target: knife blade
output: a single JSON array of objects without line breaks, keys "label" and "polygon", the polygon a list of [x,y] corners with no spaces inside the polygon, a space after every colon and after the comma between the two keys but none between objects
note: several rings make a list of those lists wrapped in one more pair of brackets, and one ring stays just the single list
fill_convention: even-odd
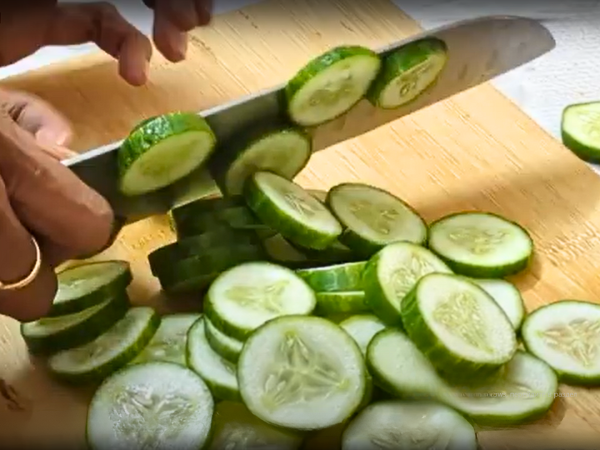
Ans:
[{"label": "knife blade", "polygon": [[[448,52],[448,62],[434,86],[412,102],[395,110],[384,110],[373,106],[364,99],[345,115],[333,121],[310,130],[313,140],[314,150],[318,151],[376,129],[412,113],[490,80],[497,76],[526,63],[546,53],[555,47],[555,42],[549,31],[540,23],[531,19],[512,16],[488,16],[459,22],[423,32],[379,49],[378,53],[383,57],[406,44],[425,38],[436,38],[445,42]],[[113,207],[115,214],[130,223],[155,215],[164,214],[177,205],[217,193],[218,189],[205,168],[201,167],[185,178],[157,192],[133,197],[123,196],[118,189],[117,151],[122,140],[78,155],[63,162],[82,180],[105,197]],[[285,85],[283,84],[201,112],[212,128],[219,142],[226,142],[239,131],[257,122],[277,121],[281,114],[280,96]],[[218,148],[211,158],[219,158]]]}]

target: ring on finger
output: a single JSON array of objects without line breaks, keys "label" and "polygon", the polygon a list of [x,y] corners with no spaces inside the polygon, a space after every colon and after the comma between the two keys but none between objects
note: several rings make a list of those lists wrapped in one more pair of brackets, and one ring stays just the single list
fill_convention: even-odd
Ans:
[{"label": "ring on finger", "polygon": [[35,280],[39,273],[42,265],[42,261],[41,252],[39,245],[37,241],[33,236],[31,239],[35,249],[35,261],[33,267],[28,275],[18,281],[10,283],[7,283],[0,281],[0,291],[9,291],[21,289],[28,286]]}]

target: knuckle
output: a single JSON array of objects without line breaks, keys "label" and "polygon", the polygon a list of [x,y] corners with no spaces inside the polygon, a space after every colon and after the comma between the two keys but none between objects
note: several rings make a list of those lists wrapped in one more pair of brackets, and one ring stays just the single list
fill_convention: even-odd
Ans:
[{"label": "knuckle", "polygon": [[97,11],[101,13],[102,15],[113,16],[116,14],[119,14],[118,8],[113,4],[109,2],[101,1],[103,2],[96,2],[92,4],[93,8]]}]

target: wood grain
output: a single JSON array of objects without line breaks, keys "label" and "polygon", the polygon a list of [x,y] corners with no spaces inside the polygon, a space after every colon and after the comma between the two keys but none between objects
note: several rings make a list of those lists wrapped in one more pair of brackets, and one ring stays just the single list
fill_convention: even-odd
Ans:
[{"label": "wood grain", "polygon": [[[429,221],[451,212],[476,209],[496,212],[520,222],[532,232],[538,250],[533,270],[515,279],[524,294],[529,309],[566,297],[597,301],[600,295],[600,179],[491,86],[484,85],[316,155],[298,181],[310,188],[327,188],[342,181],[359,180],[388,189],[414,205]],[[420,31],[417,25],[387,0],[360,1],[270,0],[216,18],[212,26],[194,32],[187,62],[169,66],[156,56],[149,85],[133,89],[118,79],[114,62],[99,53],[3,81],[2,86],[28,90],[50,101],[72,119],[77,137],[73,148],[82,150],[120,139],[142,118],[173,110],[201,110],[286,80],[310,57],[334,45],[354,43],[377,47]],[[65,388],[50,380],[41,365],[28,356],[15,321],[0,317],[0,443],[43,446],[59,442],[75,446],[83,444],[86,406],[90,393]],[[579,441],[600,442],[600,396],[597,391],[562,387],[563,394],[548,417],[538,423],[510,431],[512,441],[489,430],[479,432],[484,448],[522,448],[527,439],[556,443],[557,435],[575,447]],[[151,277],[146,260],[146,253],[174,239],[163,216],[129,226],[115,245],[99,258],[111,257],[131,260],[136,279],[130,290],[135,302],[168,309],[160,297],[156,280]]]}]

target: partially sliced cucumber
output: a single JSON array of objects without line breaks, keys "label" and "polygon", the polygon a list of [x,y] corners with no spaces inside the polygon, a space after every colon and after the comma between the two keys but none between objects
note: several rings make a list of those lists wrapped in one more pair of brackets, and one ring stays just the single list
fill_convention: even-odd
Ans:
[{"label": "partially sliced cucumber", "polygon": [[369,308],[366,302],[364,291],[343,291],[341,292],[318,292],[316,295],[316,299],[317,303],[316,310],[320,315],[351,314],[355,314],[369,311]]},{"label": "partially sliced cucumber", "polygon": [[249,411],[243,403],[223,401],[216,404],[215,413],[213,419],[212,438],[207,450],[241,450],[249,449],[297,450],[303,442],[303,435],[274,427],[260,420]]},{"label": "partially sliced cucumber", "polygon": [[341,450],[379,450],[383,449],[438,450],[476,450],[478,445],[474,428],[467,420],[454,410],[444,405],[432,402],[407,402],[396,400],[378,402],[370,405],[358,414],[348,425],[343,434]]},{"label": "partially sliced cucumber", "polygon": [[48,365],[52,374],[58,378],[73,383],[97,382],[123,367],[136,357],[147,345],[154,335],[160,324],[160,318],[151,307],[132,307],[125,316],[104,333],[93,341],[81,346],[57,353],[49,358]]},{"label": "partially sliced cucumber", "polygon": [[414,244],[403,242],[398,242],[386,246],[370,259],[366,265],[363,277],[363,284],[368,304],[376,315],[384,322],[391,325],[402,325],[402,302],[405,297],[422,277],[430,273],[453,273],[446,264],[431,252],[423,247]]},{"label": "partially sliced cucumber", "polygon": [[220,197],[203,198],[186,203],[173,208],[170,212],[172,220],[176,224],[183,224],[189,221],[193,221],[196,217],[210,215],[216,212],[232,208],[244,207],[246,204],[244,198],[240,196]]},{"label": "partially sliced cucumber", "polygon": [[385,323],[373,315],[364,314],[352,316],[340,322],[339,326],[343,329],[356,341],[364,355],[366,355],[368,345],[375,335],[386,328]]},{"label": "partially sliced cucumber", "polygon": [[377,384],[391,394],[406,398],[432,400],[447,404],[481,425],[513,425],[527,422],[540,417],[547,413],[558,394],[558,383],[556,375],[550,367],[542,361],[527,353],[519,351],[504,368],[497,379],[485,384],[478,383],[477,387],[451,385],[440,376],[431,362],[415,345],[407,335],[397,329],[388,329],[377,334],[367,348],[367,362],[369,370]]},{"label": "partially sliced cucumber", "polygon": [[359,183],[343,183],[332,188],[328,193],[327,204],[344,227],[344,231],[339,240],[355,252],[367,258],[388,244],[400,241],[423,244],[427,241],[427,226],[425,222],[414,209],[397,197],[379,188]]},{"label": "partially sliced cucumber", "polygon": [[132,274],[129,262],[120,260],[111,260],[98,262],[84,263],[62,270],[57,274],[58,284],[57,292],[49,316],[60,316],[78,312],[103,302],[111,298],[116,294],[125,290],[132,280]]},{"label": "partially sliced cucumber", "polygon": [[242,399],[250,411],[261,420],[274,425],[292,429],[311,430],[326,428],[342,422],[351,417],[363,401],[366,385],[366,373],[363,357],[357,345],[348,334],[336,325],[324,319],[316,317],[288,316],[271,320],[253,333],[246,342],[238,363],[238,377]]},{"label": "partially sliced cucumber", "polygon": [[186,365],[186,354],[187,332],[196,320],[200,318],[200,314],[173,314],[162,317],[160,326],[147,346],[142,351],[132,362],[135,364],[145,362],[160,361]]},{"label": "partially sliced cucumber", "polygon": [[369,90],[367,97],[375,106],[386,109],[394,109],[407,104],[416,99],[433,85],[439,77],[447,62],[448,58],[446,45],[438,39],[427,38],[407,44],[385,56],[383,59],[381,71]]},{"label": "partially sliced cucumber", "polygon": [[527,231],[519,225],[495,214],[483,212],[465,212],[450,215],[436,221],[430,226],[429,241],[429,248],[444,260],[456,273],[477,278],[500,278],[517,273],[527,268],[533,255],[533,240]]},{"label": "partially sliced cucumber", "polygon": [[500,279],[470,279],[475,283],[485,290],[498,304],[503,310],[508,317],[515,330],[519,330],[526,314],[524,302],[520,292],[515,285],[507,281]]},{"label": "partially sliced cucumber", "polygon": [[316,305],[315,294],[305,281],[289,269],[274,264],[263,262],[241,264],[221,274],[211,285],[206,296],[204,307],[209,320],[219,329],[226,334],[236,339],[243,340],[257,328],[266,322],[280,316],[289,315],[307,315],[312,313]]},{"label": "partially sliced cucumber", "polygon": [[236,376],[236,366],[221,357],[213,351],[206,338],[205,323],[204,317],[200,317],[188,331],[187,344],[187,363],[190,368],[200,375],[209,387],[214,396],[219,399],[237,401],[239,400],[239,391],[238,382]]},{"label": "partially sliced cucumber", "polygon": [[451,274],[431,273],[421,278],[410,293],[402,301],[402,322],[407,333],[419,349],[430,358],[437,370],[452,379],[479,379],[494,375],[513,358],[518,346],[515,330],[504,312],[489,294],[468,279]]},{"label": "partially sliced cucumber", "polygon": [[126,367],[105,380],[94,394],[88,411],[86,432],[88,445],[93,450],[123,450],[127,449],[142,450],[152,449],[159,450],[177,449],[182,450],[195,450],[203,448],[209,439],[214,409],[214,402],[209,390],[200,377],[190,370],[177,364],[162,362],[151,362]]},{"label": "partially sliced cucumber", "polygon": [[574,385],[590,385],[595,386],[600,383],[600,304],[575,300],[563,300],[543,306],[534,311],[525,319],[521,331],[522,338],[527,350],[546,362],[557,372],[561,381]]},{"label": "partially sliced cucumber", "polygon": [[308,283],[311,288],[318,292],[335,292],[363,290],[363,274],[367,262],[361,261],[359,262],[354,262],[314,268],[297,270],[296,273]]},{"label": "partially sliced cucumber", "polygon": [[219,329],[212,324],[208,318],[204,317],[204,323],[207,342],[213,350],[213,351],[226,360],[234,364],[236,364],[243,347],[243,342],[233,338],[220,331]]},{"label": "partially sliced cucumber", "polygon": [[561,133],[563,144],[577,156],[583,160],[592,163],[600,163],[600,138],[598,134],[598,130],[600,126],[600,102],[596,101],[569,105],[563,110],[561,125]]},{"label": "partially sliced cucumber", "polygon": [[370,49],[359,46],[341,46],[332,49],[313,59],[298,72],[288,83],[285,89],[285,94],[288,106],[288,113],[292,121],[302,126],[316,126],[332,120],[342,115],[348,111],[364,97],[380,69],[381,61],[378,55]]},{"label": "partially sliced cucumber", "polygon": [[341,225],[328,209],[319,201],[300,186],[278,175],[268,172],[256,172],[248,180],[245,191],[245,196],[250,207],[263,223],[277,231],[286,239],[308,248],[319,249],[324,249],[333,244],[341,233],[342,229]]}]

